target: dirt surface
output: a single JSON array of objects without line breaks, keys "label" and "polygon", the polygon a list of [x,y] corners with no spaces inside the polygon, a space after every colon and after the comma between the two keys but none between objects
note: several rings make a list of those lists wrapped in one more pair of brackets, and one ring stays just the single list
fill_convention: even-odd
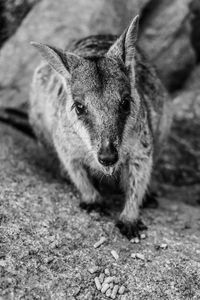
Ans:
[{"label": "dirt surface", "polygon": [[[94,282],[95,274],[88,273],[88,268],[95,265],[102,271],[107,267],[120,278],[120,284],[126,285],[127,300],[164,299],[200,299],[200,208],[187,205],[182,202],[176,202],[172,192],[169,199],[159,199],[159,208],[142,210],[142,218],[148,226],[148,237],[139,244],[133,244],[123,237],[115,227],[113,219],[94,213],[88,214],[79,208],[79,202],[76,192],[72,186],[58,177],[51,170],[51,158],[47,158],[46,153],[36,145],[34,141],[14,130],[1,124],[0,131],[1,146],[0,151],[0,180],[1,184],[0,201],[1,208],[0,213],[0,299],[88,299],[108,299],[96,289]],[[108,240],[100,247],[95,249],[94,244],[103,236]],[[132,253],[144,254],[145,260],[131,258]],[[116,262],[111,254],[111,250],[116,250],[120,258]],[[158,248],[163,243],[168,244],[167,250]]]}]

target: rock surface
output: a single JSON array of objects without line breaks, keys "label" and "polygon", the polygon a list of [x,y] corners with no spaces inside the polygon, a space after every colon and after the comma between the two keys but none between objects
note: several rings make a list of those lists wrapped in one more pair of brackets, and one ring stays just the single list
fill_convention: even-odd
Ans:
[{"label": "rock surface", "polygon": [[1,0],[0,5],[0,48],[4,42],[13,34],[15,33],[18,27],[24,18],[35,4],[41,0]]},{"label": "rock surface", "polygon": [[173,121],[172,128],[169,139],[161,159],[159,168],[157,170],[157,180],[163,183],[166,188],[166,184],[173,185],[173,191],[176,191],[177,199],[179,199],[179,193],[181,193],[182,200],[191,204],[200,204],[200,187],[199,183],[200,173],[200,140],[199,136],[200,128],[200,68],[198,65],[193,71],[187,81],[182,91],[178,93],[174,99],[173,104],[174,119]]},{"label": "rock surface", "polygon": [[[11,128],[1,125],[0,130],[1,145],[0,150],[0,180],[1,184],[0,201],[1,210],[0,219],[0,296],[2,300],[13,299],[64,299],[73,300],[108,299],[95,288],[94,280],[95,274],[90,274],[87,269],[96,265],[102,270],[107,267],[120,278],[120,284],[126,285],[127,298],[132,300],[183,299],[199,300],[200,296],[200,207],[195,208],[176,201],[172,195],[170,199],[160,199],[160,207],[156,209],[147,209],[142,212],[143,218],[149,228],[148,237],[139,244],[133,244],[120,235],[114,224],[113,219],[93,213],[87,214],[80,210],[76,193],[70,185],[58,178],[50,171],[51,159],[47,159],[46,154],[33,141]],[[96,249],[92,246],[104,235],[108,241]],[[145,260],[131,258],[132,253],[144,254]],[[116,250],[120,258],[116,262],[111,254],[111,250]],[[158,247],[163,243],[169,247],[163,250]]]},{"label": "rock surface", "polygon": [[161,77],[166,86],[171,92],[183,86],[185,80],[194,66],[196,61],[196,56],[190,40],[191,30],[191,13],[189,4],[193,1],[191,0],[183,0],[181,1],[177,0],[173,1],[165,0],[151,1],[149,5],[146,9],[145,18],[142,24],[140,39],[140,46],[146,52],[152,63],[156,66]]}]

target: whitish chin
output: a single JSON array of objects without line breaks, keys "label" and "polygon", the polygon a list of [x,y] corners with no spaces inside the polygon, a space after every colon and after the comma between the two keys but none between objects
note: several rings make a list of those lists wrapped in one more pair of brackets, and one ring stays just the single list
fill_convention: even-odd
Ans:
[{"label": "whitish chin", "polygon": [[109,175],[112,176],[115,172],[116,168],[115,170],[115,166],[110,166],[112,167],[103,167],[103,171],[105,175]]}]

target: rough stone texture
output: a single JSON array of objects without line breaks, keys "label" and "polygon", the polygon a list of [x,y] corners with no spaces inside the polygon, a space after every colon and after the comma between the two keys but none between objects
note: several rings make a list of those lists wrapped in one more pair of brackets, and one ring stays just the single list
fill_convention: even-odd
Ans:
[{"label": "rough stone texture", "polygon": [[53,0],[44,0],[35,6],[25,19],[16,33],[4,46],[1,50],[0,63],[0,107],[10,106],[11,107],[21,106],[27,103],[29,88],[32,74],[35,67],[41,59],[36,50],[30,46],[30,41],[34,40],[42,42],[50,43],[59,47],[65,47],[71,40],[92,34],[103,33],[103,32],[117,34],[121,33],[127,25],[132,17],[148,2],[148,0],[138,1],[129,0],[125,2],[119,0],[115,1],[83,0],[60,0],[59,3]]},{"label": "rough stone texture", "polygon": [[152,62],[156,66],[163,81],[169,90],[173,91],[182,86],[185,80],[194,66],[196,61],[196,56],[192,46],[190,38],[191,28],[191,14],[189,4],[193,1],[189,0],[183,0],[181,1],[177,0],[173,1],[165,0],[158,0],[154,1],[151,1],[145,13],[145,17],[142,24],[140,40],[140,45],[145,51]]},{"label": "rough stone texture", "polygon": [[179,194],[181,189],[181,196],[183,201],[193,204],[200,203],[200,187],[199,183],[200,173],[200,140],[199,136],[200,128],[200,67],[197,66],[187,81],[183,90],[176,95],[173,102],[173,106],[174,118],[171,133],[164,153],[160,162],[160,168],[157,170],[158,174],[157,179],[164,184],[165,188],[168,184],[173,186],[173,192],[176,190],[177,198],[180,198]]},{"label": "rough stone texture", "polygon": [[23,19],[34,5],[41,0],[1,0],[0,5],[0,48],[4,42],[15,32],[22,21]]},{"label": "rough stone texture", "polygon": [[[51,170],[51,158],[47,159],[46,154],[33,141],[8,127],[1,125],[0,132],[1,143],[0,152],[0,182],[1,186],[0,199],[1,210],[0,221],[0,299],[59,299],[76,300],[108,299],[95,289],[94,276],[87,271],[90,266],[98,265],[101,271],[108,267],[119,276],[120,280],[127,288],[128,294],[128,299],[134,300],[181,299],[189,299],[198,300],[200,296],[200,207],[195,208],[176,201],[172,194],[171,199],[160,199],[160,207],[156,210],[151,209],[143,210],[143,218],[148,226],[148,238],[139,244],[132,244],[121,235],[115,227],[113,219],[101,216],[96,213],[87,214],[79,209],[77,195],[71,186],[54,175]],[[98,249],[94,249],[93,244],[99,240],[100,236],[107,236],[107,242]],[[130,258],[131,253],[142,253],[145,257],[145,261]],[[119,255],[119,260],[115,261],[110,252],[113,248]],[[161,243],[167,243],[169,247],[165,250],[156,250]]]},{"label": "rough stone texture", "polygon": [[191,41],[192,44],[196,54],[198,62],[200,61],[200,1],[198,0],[193,0],[191,3],[190,8],[192,12],[191,25],[192,23]]}]

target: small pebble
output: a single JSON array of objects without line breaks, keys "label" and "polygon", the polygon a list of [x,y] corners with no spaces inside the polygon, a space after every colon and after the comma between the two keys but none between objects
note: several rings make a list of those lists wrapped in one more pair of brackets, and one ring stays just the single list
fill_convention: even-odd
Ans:
[{"label": "small pebble", "polygon": [[115,299],[118,291],[119,286],[117,285],[115,285],[112,291],[111,298],[114,299]]},{"label": "small pebble", "polygon": [[102,285],[101,292],[104,293],[110,288],[109,284],[107,283],[106,283]]},{"label": "small pebble", "polygon": [[106,296],[109,297],[111,296],[111,289],[109,288],[106,292]]},{"label": "small pebble", "polygon": [[105,275],[102,273],[99,275],[99,279],[100,283],[103,283]]},{"label": "small pebble", "polygon": [[110,271],[107,267],[104,272],[106,274],[104,275],[110,276]]},{"label": "small pebble", "polygon": [[116,260],[120,259],[119,258],[119,256],[115,250],[112,250],[111,253],[112,255],[115,259]]},{"label": "small pebble", "polygon": [[94,248],[97,248],[101,246],[106,240],[106,239],[107,238],[104,237],[100,238],[100,240],[94,244]]},{"label": "small pebble", "polygon": [[98,271],[98,267],[96,266],[92,267],[87,270],[92,274],[97,272]]},{"label": "small pebble", "polygon": [[146,234],[144,233],[143,232],[140,236],[141,239],[145,239],[146,238]]},{"label": "small pebble", "polygon": [[168,247],[168,245],[164,243],[160,245],[160,248],[163,249],[167,249]]},{"label": "small pebble", "polygon": [[101,284],[98,277],[95,277],[94,281],[95,281],[96,288],[99,290],[101,290]]},{"label": "small pebble", "polygon": [[119,294],[124,294],[125,290],[125,286],[122,285],[119,289]]}]

